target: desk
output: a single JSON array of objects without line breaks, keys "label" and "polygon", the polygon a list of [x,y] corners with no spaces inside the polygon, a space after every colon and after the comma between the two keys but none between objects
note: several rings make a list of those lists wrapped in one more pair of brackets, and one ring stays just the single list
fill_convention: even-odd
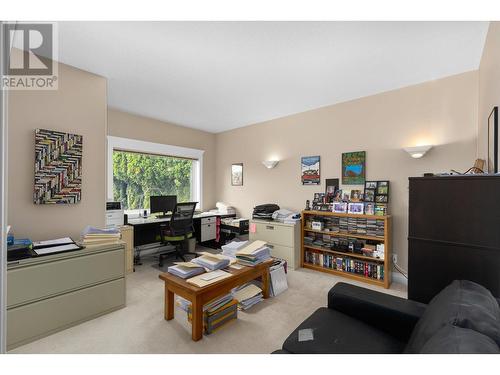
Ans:
[{"label": "desk", "polygon": [[[167,226],[170,220],[170,217],[164,218],[157,218],[153,216],[150,216],[146,218],[134,218],[128,220],[128,225],[134,226],[134,247],[150,244],[157,242],[159,242],[160,230],[162,226]],[[204,242],[216,239],[216,217],[234,217],[237,215],[224,215],[208,212],[204,212],[199,214],[195,214],[193,217],[196,238],[198,242]]]},{"label": "desk", "polygon": [[188,300],[192,303],[192,340],[197,341],[202,338],[203,326],[203,305],[217,297],[229,292],[234,288],[262,276],[263,294],[264,299],[269,297],[269,268],[273,261],[272,259],[252,267],[245,266],[239,270],[231,268],[226,269],[232,276],[202,288],[189,284],[186,280],[168,273],[160,273],[159,278],[164,281],[165,294],[164,299],[164,316],[166,321],[174,319],[174,293]]}]

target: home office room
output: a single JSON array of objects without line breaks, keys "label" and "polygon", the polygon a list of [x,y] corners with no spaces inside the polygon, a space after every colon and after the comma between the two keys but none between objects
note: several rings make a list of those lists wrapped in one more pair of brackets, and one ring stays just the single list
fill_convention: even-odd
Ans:
[{"label": "home office room", "polygon": [[24,21],[18,12],[13,21],[2,21],[2,207],[1,350],[9,359],[32,354],[161,354],[173,359],[175,354],[256,354],[271,366],[286,363],[291,354],[329,354],[333,360],[345,354],[394,354],[423,365],[432,357],[412,354],[436,354],[441,365],[449,366],[451,354],[498,354],[500,350],[500,240],[498,236],[499,143],[498,108],[500,101],[500,23],[494,20],[382,21],[375,19],[334,21],[262,20],[216,21],[119,20],[95,21]]}]

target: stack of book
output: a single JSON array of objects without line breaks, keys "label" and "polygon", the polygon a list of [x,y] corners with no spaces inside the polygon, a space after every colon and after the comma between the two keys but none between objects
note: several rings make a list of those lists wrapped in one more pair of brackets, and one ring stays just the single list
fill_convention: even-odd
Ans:
[{"label": "stack of book", "polygon": [[379,237],[384,237],[384,220],[377,220],[376,227],[376,236]]},{"label": "stack of book", "polygon": [[270,259],[270,250],[265,241],[254,241],[242,248],[236,252],[236,258],[238,263],[248,266],[254,266],[263,262]]},{"label": "stack of book", "polygon": [[376,236],[377,232],[377,220],[375,219],[367,219],[367,235],[370,236]]},{"label": "stack of book", "polygon": [[191,262],[208,269],[212,271],[221,269],[225,268],[230,264],[230,260],[228,257],[218,254],[203,253],[203,255],[195,258],[191,260]]},{"label": "stack of book", "polygon": [[362,218],[358,218],[357,221],[357,234],[364,235],[368,234],[367,233],[367,219]]},{"label": "stack of book", "polygon": [[190,278],[205,272],[205,268],[197,264],[190,262],[180,262],[172,266],[168,267],[167,272],[184,279]]},{"label": "stack of book", "polygon": [[340,217],[339,220],[339,232],[342,233],[347,233],[348,231],[348,221],[346,217]]},{"label": "stack of book", "polygon": [[238,301],[238,308],[241,310],[246,310],[258,303],[263,299],[262,289],[254,284],[250,283],[234,289],[232,294],[234,298]]},{"label": "stack of book", "polygon": [[119,243],[121,236],[120,229],[116,227],[109,228],[103,229],[87,226],[83,231],[81,235],[81,241],[83,245],[91,245],[113,243]]}]

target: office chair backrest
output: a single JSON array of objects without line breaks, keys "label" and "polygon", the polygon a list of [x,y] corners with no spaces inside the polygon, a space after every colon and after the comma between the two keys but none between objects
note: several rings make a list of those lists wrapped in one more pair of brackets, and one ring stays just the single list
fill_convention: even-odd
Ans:
[{"label": "office chair backrest", "polygon": [[170,230],[173,235],[180,235],[185,234],[190,232],[194,232],[193,219],[194,213],[197,203],[198,202],[188,202],[184,203],[177,203],[172,214],[170,222]]}]

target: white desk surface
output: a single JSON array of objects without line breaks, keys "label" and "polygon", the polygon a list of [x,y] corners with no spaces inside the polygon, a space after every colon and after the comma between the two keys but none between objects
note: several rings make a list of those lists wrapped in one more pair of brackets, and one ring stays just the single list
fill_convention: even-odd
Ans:
[{"label": "white desk surface", "polygon": [[[137,218],[128,219],[128,224],[131,225],[151,224],[155,223],[168,222],[170,221],[170,217],[164,218],[157,218],[154,216],[150,216],[146,218],[141,217]],[[201,212],[203,213],[193,215],[193,219],[197,219],[205,217],[209,217],[218,216],[218,214],[217,213],[209,212]]]}]

